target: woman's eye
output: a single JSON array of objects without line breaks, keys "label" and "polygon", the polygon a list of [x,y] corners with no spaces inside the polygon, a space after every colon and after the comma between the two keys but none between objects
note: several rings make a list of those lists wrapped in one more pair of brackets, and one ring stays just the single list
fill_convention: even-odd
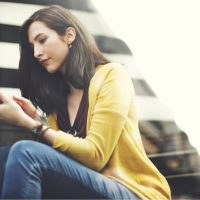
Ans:
[{"label": "woman's eye", "polygon": [[44,37],[46,38],[41,38],[39,41],[40,44],[43,44],[46,40],[48,38]]}]

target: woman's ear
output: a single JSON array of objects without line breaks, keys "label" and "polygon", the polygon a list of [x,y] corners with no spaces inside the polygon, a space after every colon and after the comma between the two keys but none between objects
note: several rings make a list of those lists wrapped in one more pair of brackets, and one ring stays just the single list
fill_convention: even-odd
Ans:
[{"label": "woman's ear", "polygon": [[66,30],[65,34],[65,38],[63,39],[68,43],[66,44],[71,45],[73,41],[74,41],[76,36],[76,32],[74,28],[72,27],[68,27]]}]

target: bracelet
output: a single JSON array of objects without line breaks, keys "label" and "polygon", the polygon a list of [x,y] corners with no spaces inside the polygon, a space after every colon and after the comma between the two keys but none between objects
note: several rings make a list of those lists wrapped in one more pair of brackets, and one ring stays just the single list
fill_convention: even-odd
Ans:
[{"label": "bracelet", "polygon": [[43,131],[42,129],[44,125],[43,123],[38,124],[40,125],[34,126],[31,130],[31,135],[33,139],[33,140],[38,141],[40,141],[42,137],[47,130],[51,128],[52,127],[47,126],[49,127],[46,127]]},{"label": "bracelet", "polygon": [[48,127],[47,127],[42,131],[41,132],[39,135],[39,140],[41,140],[41,139],[47,130],[51,128],[49,125]]},{"label": "bracelet", "polygon": [[41,122],[39,125],[35,126],[31,129],[31,135],[33,139],[33,140],[37,140],[39,135],[41,132],[43,125]]}]

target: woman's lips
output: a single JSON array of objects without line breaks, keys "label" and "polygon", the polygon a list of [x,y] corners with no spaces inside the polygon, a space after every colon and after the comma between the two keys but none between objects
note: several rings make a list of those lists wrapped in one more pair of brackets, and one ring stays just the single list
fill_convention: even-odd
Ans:
[{"label": "woman's lips", "polygon": [[45,59],[41,61],[42,66],[43,65],[47,65],[49,61],[49,59]]}]

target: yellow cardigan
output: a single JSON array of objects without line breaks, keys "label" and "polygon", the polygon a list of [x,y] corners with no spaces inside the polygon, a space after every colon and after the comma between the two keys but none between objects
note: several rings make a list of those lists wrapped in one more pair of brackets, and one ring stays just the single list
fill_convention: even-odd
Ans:
[{"label": "yellow cardigan", "polygon": [[[108,64],[98,66],[95,74],[91,80],[89,88],[89,104],[87,120],[86,138],[78,138],[59,130],[57,135],[52,146],[62,152],[67,154],[89,167],[101,173],[106,176],[115,180],[122,184],[132,191],[142,199],[150,199],[155,200],[170,199],[170,190],[167,181],[160,173],[148,158],[144,150],[138,127],[138,118],[136,112],[136,100],[132,82],[124,67],[118,64],[110,63]],[[58,129],[56,122],[56,115],[52,115],[47,118],[49,123],[56,131]]]}]

